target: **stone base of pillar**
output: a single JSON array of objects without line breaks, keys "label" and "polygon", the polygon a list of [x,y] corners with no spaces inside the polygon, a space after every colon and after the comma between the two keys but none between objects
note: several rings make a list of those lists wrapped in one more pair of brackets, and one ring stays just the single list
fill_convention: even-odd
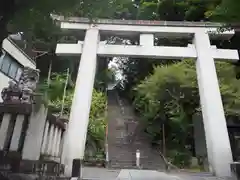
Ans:
[{"label": "stone base of pillar", "polygon": [[72,166],[72,173],[71,177],[74,178],[81,178],[81,172],[82,164],[83,160],[79,159],[73,159]]},{"label": "stone base of pillar", "polygon": [[40,160],[42,161],[51,162],[60,163],[61,161],[60,157],[55,156],[45,155],[41,154],[40,156]]},{"label": "stone base of pillar", "polygon": [[60,163],[45,161],[36,161],[26,160],[22,160],[21,162],[21,166],[20,171],[21,173],[36,174],[50,176],[59,176],[63,174],[64,172],[64,165],[60,164]]},{"label": "stone base of pillar", "polygon": [[[21,154],[19,152],[15,151],[7,151],[9,152],[0,151],[0,172],[11,172],[15,173],[19,172],[19,170],[21,159]],[[0,178],[1,180],[1,176]]]},{"label": "stone base of pillar", "polygon": [[58,177],[63,175],[64,173],[64,165],[63,165],[59,163],[47,161],[37,160],[39,161],[31,160],[21,160],[21,157],[18,156],[17,152],[8,152],[8,154],[4,156],[2,152],[0,152],[1,159],[0,164],[0,174],[15,174],[29,174],[43,176],[49,176]]},{"label": "stone base of pillar", "polygon": [[232,176],[234,180],[239,180],[240,178],[240,162],[235,162],[231,164],[231,168]]}]

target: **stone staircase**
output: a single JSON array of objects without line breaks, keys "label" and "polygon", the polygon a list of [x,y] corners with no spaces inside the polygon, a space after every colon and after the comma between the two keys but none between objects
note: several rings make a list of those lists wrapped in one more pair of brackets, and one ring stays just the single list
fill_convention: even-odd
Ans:
[{"label": "stone staircase", "polygon": [[134,113],[132,106],[125,100],[119,97],[116,90],[109,90],[108,93],[108,133],[107,137],[108,147],[109,167],[116,169],[132,169],[138,168],[136,165],[136,151],[140,149],[140,166],[142,169],[161,170],[165,170],[165,164],[163,160],[159,154],[156,150],[152,149],[150,142],[146,134],[142,131],[141,124],[139,124],[137,118]]}]

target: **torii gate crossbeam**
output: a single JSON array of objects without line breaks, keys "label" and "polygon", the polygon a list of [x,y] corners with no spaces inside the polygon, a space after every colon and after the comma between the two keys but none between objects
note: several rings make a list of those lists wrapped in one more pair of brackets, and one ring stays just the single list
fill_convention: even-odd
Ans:
[{"label": "torii gate crossbeam", "polygon": [[[76,30],[80,32],[86,31],[84,42],[79,42],[76,44],[57,44],[56,54],[60,55],[66,55],[81,56],[81,58],[72,106],[71,110],[67,136],[64,150],[66,170],[67,175],[78,176],[79,172],[72,166],[73,162],[80,161],[84,158],[84,154],[87,130],[95,74],[96,72],[97,56],[120,56],[143,57],[171,59],[186,58],[192,58],[196,59],[196,66],[201,104],[204,124],[209,164],[211,170],[216,176],[225,177],[231,176],[230,167],[232,160],[232,154],[228,134],[222,101],[215,67],[214,59],[221,60],[231,60],[235,63],[239,58],[237,50],[218,49],[212,46],[209,39],[213,37],[228,38],[234,34],[233,30],[222,33],[217,32],[218,26],[214,24],[203,25],[203,23],[178,23],[169,27],[167,23],[158,25],[132,24],[127,20],[125,24],[116,22],[110,23],[99,22],[95,24],[79,20],[74,20],[62,21],[61,26],[64,29]],[[100,42],[100,36],[108,34],[117,35],[140,36],[140,46],[114,45],[107,45]],[[168,37],[193,37],[193,44],[186,47],[170,47],[162,46],[158,47],[154,46],[154,38],[163,36]]]},{"label": "torii gate crossbeam", "polygon": [[[123,56],[137,58],[139,57],[165,59],[172,59],[193,58],[197,58],[197,53],[195,47],[171,47],[165,46],[159,47],[155,46],[149,47],[147,48],[143,46],[117,45],[108,45],[102,44],[100,43],[98,47],[97,54],[98,56],[107,57],[114,57],[118,56],[125,57]],[[238,52],[235,50],[227,49],[222,49],[212,48],[212,57],[216,60],[224,61],[228,61],[233,63],[238,61]],[[56,49],[56,53],[59,55],[64,56],[79,56],[82,54],[83,44],[79,43],[80,44],[58,44]]]}]

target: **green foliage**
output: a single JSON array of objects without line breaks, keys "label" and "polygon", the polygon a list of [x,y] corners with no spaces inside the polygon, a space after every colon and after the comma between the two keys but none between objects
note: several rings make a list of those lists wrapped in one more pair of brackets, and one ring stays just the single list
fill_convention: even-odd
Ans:
[{"label": "green foliage", "polygon": [[[136,95],[135,102],[136,106],[139,111],[146,111],[148,112],[142,116],[146,119],[153,119],[161,112],[159,108],[163,108],[164,112],[166,109],[169,115],[179,113],[181,114],[182,110],[181,111],[182,106],[190,115],[198,110],[199,106],[199,99],[197,83],[195,69],[194,65],[192,61],[187,60],[180,63],[176,63],[172,65],[164,65],[156,67],[153,74],[148,77],[138,85],[135,89]],[[240,104],[240,86],[237,80],[235,79],[234,68],[231,64],[221,62],[217,62],[216,64],[220,87],[221,92],[225,110],[228,115],[234,115],[238,116],[239,114],[238,108]],[[170,116],[174,121],[174,116]]]},{"label": "green foliage", "polygon": [[[163,65],[155,67],[154,72],[146,78],[139,84],[136,86],[134,96],[135,94],[134,105],[142,118],[142,119],[146,125],[146,131],[150,136],[154,144],[162,140],[162,134],[160,130],[163,123],[165,124],[166,142],[168,150],[178,151],[178,157],[170,153],[170,155],[175,163],[185,165],[188,163],[189,158],[186,158],[184,162],[180,157],[188,157],[191,150],[191,138],[193,138],[192,129],[192,116],[197,112],[201,111],[200,107],[197,80],[194,63],[192,60],[185,60],[185,61],[168,65]],[[233,65],[217,61],[216,66],[220,85],[220,89],[223,101],[225,112],[227,117],[233,116],[238,118],[240,115],[240,111],[238,110],[240,107],[240,85],[235,78],[234,69]]]},{"label": "green foliage", "polygon": [[209,12],[205,15],[210,16],[211,16],[215,19],[222,22],[231,23],[238,23],[240,19],[240,13],[239,15],[240,5],[240,1],[236,0],[222,0],[219,6],[217,6],[214,10]]},{"label": "green foliage", "polygon": [[157,12],[156,14],[158,6],[157,1],[146,1],[142,0],[139,7],[138,12],[138,19],[145,20],[153,20],[157,19]]},{"label": "green foliage", "polygon": [[[139,19],[157,20],[178,21],[204,21],[209,20],[214,16],[205,16],[209,13],[214,11],[217,6],[221,3],[221,0],[210,0],[206,1],[198,0],[184,0],[180,1],[176,0],[162,0],[158,1],[152,0],[141,0],[139,3],[138,13],[137,15]],[[129,95],[133,94],[131,92],[132,88],[142,80],[153,71],[153,67],[156,65],[173,63],[175,61],[153,60],[149,60],[141,58],[139,59],[134,59],[130,58],[130,60],[122,63],[121,69],[125,77],[123,83],[125,94]],[[166,39],[162,39],[156,42],[159,46],[159,42],[165,45],[176,45],[185,46],[187,42],[176,40],[167,41]]]},{"label": "green foliage", "polygon": [[[80,0],[72,0],[66,1],[62,0],[58,1],[54,0],[43,0],[39,1],[23,0],[15,0],[7,1],[9,0],[4,0],[0,2],[0,7],[4,9],[4,11],[1,11],[0,14],[1,17],[6,20],[1,28],[1,31],[5,31],[14,33],[19,32],[24,32],[29,40],[29,43],[37,38],[41,39],[49,35],[47,39],[53,36],[50,35],[55,31],[53,30],[54,24],[50,17],[50,13],[64,13],[71,11],[72,7],[76,5]],[[4,38],[0,32],[0,42]]]},{"label": "green foliage", "polygon": [[[106,118],[105,114],[106,106],[106,98],[105,94],[101,92],[94,89],[93,91],[91,109],[89,119],[89,123],[88,130],[86,146],[87,144],[87,150],[89,149],[93,150],[95,155],[100,156],[104,156],[104,142],[105,138]],[[55,113],[60,114],[61,109],[62,105],[63,92],[66,79],[66,74],[61,74],[53,73],[51,77],[50,85],[47,85],[47,80],[42,81],[45,83],[40,84],[39,91],[44,92],[42,93],[47,93],[48,104],[50,109]],[[64,104],[64,108],[63,115],[69,115],[70,113],[71,105],[74,92],[74,88],[68,87],[65,98]]]},{"label": "green foliage", "polygon": [[[146,20],[156,20],[181,21],[185,20],[192,21],[208,20],[209,16],[205,16],[205,13],[211,11],[215,10],[216,6],[220,4],[221,0],[210,0],[206,1],[198,0],[180,0],[182,1],[174,0],[143,0],[139,1],[135,1],[132,3],[136,5],[134,7],[140,6],[138,7],[140,8],[134,8],[138,10],[130,11],[132,12],[130,17],[133,19],[136,19],[133,17],[137,17],[137,19]],[[128,5],[128,8],[133,7],[130,5]]]},{"label": "green foliage", "polygon": [[45,84],[44,88],[46,89],[46,92],[51,100],[55,100],[59,98],[62,98],[63,94],[64,86],[66,82],[67,76],[67,74],[65,73],[60,74],[58,73],[52,73],[51,76],[49,85],[46,84],[48,84],[47,80],[44,80],[44,84]]},{"label": "green foliage", "polygon": [[[131,2],[128,0],[120,0],[122,1],[116,0],[112,1],[108,0],[84,0],[86,1],[78,0],[67,0],[69,1],[61,0],[44,0],[38,1],[22,0],[23,1],[14,0],[12,1],[8,1],[10,7],[10,5],[14,7],[10,21],[11,20],[18,31],[28,30],[34,28],[35,25],[38,25],[48,23],[51,21],[50,15],[51,13],[64,15],[69,16],[78,16],[87,17],[91,19],[94,18],[105,17],[112,17],[121,4],[125,4]],[[3,2],[1,5],[6,7],[6,3]],[[50,28],[47,26],[44,26],[40,29],[46,28]],[[6,14],[0,14],[3,16]]]},{"label": "green foliage", "polygon": [[101,69],[97,74],[95,80],[95,88],[102,91],[105,91],[105,89],[108,83],[112,83],[116,82],[116,77],[115,70],[111,69],[105,69],[101,71]]},{"label": "green foliage", "polygon": [[158,13],[159,17],[161,20],[180,21],[186,20],[191,21],[195,21],[206,20],[209,18],[204,14],[210,10],[214,10],[217,5],[222,1],[220,0],[210,0],[206,1],[198,0],[185,0],[181,1],[173,0],[160,0],[158,4]]},{"label": "green foliage", "polygon": [[171,163],[178,166],[180,168],[182,168],[189,167],[191,163],[191,153],[189,151],[185,150],[180,151],[178,150],[171,150],[168,152],[168,156]]},{"label": "green foliage", "polygon": [[[158,126],[163,122],[171,120],[174,130],[173,137],[176,132],[180,133],[185,132],[186,124],[189,124],[188,113],[190,114],[196,110],[190,107],[198,107],[198,93],[196,84],[195,71],[192,67],[193,67],[192,63],[183,62],[170,65],[165,65],[159,66],[155,68],[154,73],[147,78],[135,88],[135,98],[134,102],[135,106],[140,113],[144,120],[148,122],[148,131],[152,136],[153,141],[157,135],[158,137],[159,131],[152,129]],[[181,142],[175,142],[178,144]],[[180,143],[184,145],[184,142]]]},{"label": "green foliage", "polygon": [[[63,94],[66,81],[67,77],[67,73],[61,73],[63,74],[56,73],[52,73],[49,83],[48,80],[49,79],[46,79],[42,80],[38,86],[38,91],[44,94],[45,96],[45,98],[48,103],[48,105],[52,111],[52,112],[56,113],[60,113],[62,105]],[[63,114],[69,114],[71,105],[71,101],[73,94],[73,89],[66,87],[68,88],[66,92],[65,101],[65,105],[63,110]]]},{"label": "green foliage", "polygon": [[93,93],[91,109],[90,114],[90,119],[88,128],[87,143],[86,141],[87,150],[90,149],[94,151],[94,156],[98,156],[96,157],[102,156],[104,155],[104,151],[105,147],[104,148],[105,142],[106,123],[106,113],[105,115],[106,109],[106,95],[101,92],[94,90]]}]

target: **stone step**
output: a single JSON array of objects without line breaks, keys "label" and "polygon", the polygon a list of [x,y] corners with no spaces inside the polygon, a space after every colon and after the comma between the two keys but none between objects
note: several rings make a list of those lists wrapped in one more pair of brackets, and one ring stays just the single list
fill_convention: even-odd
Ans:
[{"label": "stone step", "polygon": [[116,168],[123,169],[130,168],[128,169],[135,168],[136,168],[136,165],[133,163],[114,163],[110,162],[109,165],[110,168]]},{"label": "stone step", "polygon": [[142,127],[139,123],[139,119],[135,115],[134,111],[131,105],[127,100],[119,98],[116,92],[111,92],[108,98],[108,120],[109,118],[108,127],[108,147],[109,159],[111,163],[111,166],[123,168],[123,167],[134,168],[136,159],[136,150],[139,149],[141,154],[140,162],[144,168],[148,168],[157,169],[161,166],[161,162],[163,162],[159,154],[155,153],[154,152],[151,147],[149,137],[142,131]]},{"label": "stone step", "polygon": [[117,165],[115,166],[114,164],[113,166],[109,166],[110,169],[139,169],[135,166],[131,166],[133,165],[125,166]]},{"label": "stone step", "polygon": [[112,161],[114,162],[110,161],[110,164],[113,165],[124,165],[122,166],[126,165],[130,166],[128,165],[134,166],[136,163],[133,161],[127,162],[129,161],[118,161],[120,162],[116,161]]},{"label": "stone step", "polygon": [[[134,162],[134,164],[130,164],[129,162],[129,164],[125,164],[119,163],[120,164],[112,163],[114,164],[110,164],[109,167],[112,168],[117,168],[124,169],[128,168],[133,169],[139,169],[136,165]],[[165,166],[160,165],[156,164],[157,165],[140,164],[140,169],[144,169],[154,170],[158,170],[162,169],[160,170],[165,170]]]},{"label": "stone step", "polygon": [[109,160],[111,161],[120,162],[124,162],[127,161],[125,162],[134,161],[136,160],[132,157],[128,156],[129,157],[125,156],[127,157],[113,157]]}]

